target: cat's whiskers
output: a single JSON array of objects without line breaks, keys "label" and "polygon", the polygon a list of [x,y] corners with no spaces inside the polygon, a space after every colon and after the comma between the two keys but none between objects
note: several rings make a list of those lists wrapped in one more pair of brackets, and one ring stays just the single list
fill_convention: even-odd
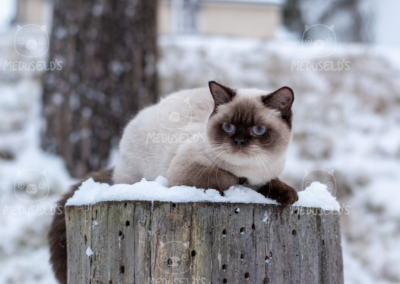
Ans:
[{"label": "cat's whiskers", "polygon": [[[277,178],[280,172],[276,167],[276,166],[269,158],[265,156],[265,158],[264,156],[265,160],[271,168],[272,171],[274,172],[272,172]],[[260,158],[262,158],[264,157],[260,155]]]},{"label": "cat's whiskers", "polygon": [[[265,165],[262,160],[262,159],[261,155],[257,154],[256,154],[258,159],[259,159],[266,169],[269,175],[269,170]],[[269,194],[265,197],[269,197],[271,190],[271,183],[268,183],[268,190],[269,188],[268,193]]]},{"label": "cat's whiskers", "polygon": [[220,163],[219,164],[216,170],[216,178],[218,186],[220,187],[218,179],[218,171],[220,167],[221,162],[222,162],[224,157],[221,157]]},{"label": "cat's whiskers", "polygon": [[[219,158],[225,153],[223,152],[219,152],[216,150],[209,151],[216,154],[215,155],[210,157],[207,163],[203,165],[201,165],[202,170],[197,173],[194,177],[195,181],[195,185],[196,184],[198,180],[202,177],[202,174],[206,168],[207,169],[210,165],[214,164],[214,162],[218,161],[218,157]],[[203,152],[202,154],[204,154]]]}]

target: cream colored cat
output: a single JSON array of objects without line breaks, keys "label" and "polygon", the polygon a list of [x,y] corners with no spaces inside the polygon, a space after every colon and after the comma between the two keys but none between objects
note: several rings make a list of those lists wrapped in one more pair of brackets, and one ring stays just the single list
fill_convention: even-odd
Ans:
[{"label": "cream colored cat", "polygon": [[286,86],[272,93],[255,89],[240,89],[234,90],[211,81],[208,88],[181,91],[167,96],[158,103],[141,111],[125,128],[120,145],[120,159],[114,171],[113,178],[114,183],[135,183],[142,179],[153,180],[160,175],[167,177],[171,185],[188,185],[200,188],[215,188],[222,192],[231,186],[239,183],[239,178],[245,178],[252,187],[257,188],[277,178],[284,168],[285,154],[291,138],[292,105],[294,98],[292,90]]}]

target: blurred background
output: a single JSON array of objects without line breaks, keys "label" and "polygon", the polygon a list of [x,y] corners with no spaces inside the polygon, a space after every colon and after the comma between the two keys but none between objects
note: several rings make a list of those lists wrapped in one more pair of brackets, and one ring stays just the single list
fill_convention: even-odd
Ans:
[{"label": "blurred background", "polygon": [[327,184],[342,206],[341,224],[344,259],[345,282],[349,284],[400,283],[400,90],[400,1],[394,0],[285,0],[86,0],[2,0],[0,18],[0,283],[56,283],[51,270],[46,242],[47,229],[56,210],[55,203],[68,186],[92,170],[113,166],[118,156],[117,147],[123,126],[142,108],[157,101],[160,97],[177,90],[205,86],[210,79],[231,87],[253,87],[272,91],[287,84],[295,91],[293,141],[289,149],[286,167],[281,179],[301,191],[309,182],[318,180]]}]

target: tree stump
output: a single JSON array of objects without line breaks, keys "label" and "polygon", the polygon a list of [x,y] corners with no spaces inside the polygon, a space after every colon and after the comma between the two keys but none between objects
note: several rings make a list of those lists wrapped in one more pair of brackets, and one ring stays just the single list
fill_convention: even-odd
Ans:
[{"label": "tree stump", "polygon": [[318,208],[288,207],[260,204],[195,202],[191,203],[177,203],[142,201],[124,201],[120,202],[104,202],[86,206],[66,206],[68,266],[68,284],[82,283],[125,284],[139,283],[250,283],[254,284],[269,283],[339,284],[344,283],[339,215],[336,211],[324,211]]}]

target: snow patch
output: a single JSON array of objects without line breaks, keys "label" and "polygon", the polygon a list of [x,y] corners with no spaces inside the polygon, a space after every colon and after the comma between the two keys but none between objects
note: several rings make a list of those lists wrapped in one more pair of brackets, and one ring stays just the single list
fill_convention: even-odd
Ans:
[{"label": "snow patch", "polygon": [[93,222],[92,220],[92,228],[93,228],[98,225],[98,223],[95,219]]},{"label": "snow patch", "polygon": [[[216,189],[209,189],[205,191],[194,187],[184,186],[178,186],[170,187],[167,179],[161,176],[154,181],[148,181],[144,178],[139,182],[132,185],[124,184],[118,184],[111,186],[107,184],[95,182],[92,178],[85,181],[75,193],[74,196],[67,201],[66,206],[76,206],[94,204],[99,202],[110,201],[142,200],[153,201],[180,202],[216,202],[249,203],[272,204],[279,205],[276,201],[266,198],[259,193],[249,188],[239,185],[233,186],[228,189],[223,197]],[[325,185],[318,182],[314,182],[304,191],[299,193],[299,201],[293,204],[294,206],[313,207],[318,207],[327,210],[332,210],[339,211],[339,205],[335,198],[329,193]]]},{"label": "snow patch", "polygon": [[94,254],[90,247],[88,247],[86,251],[87,256],[89,257]]}]

